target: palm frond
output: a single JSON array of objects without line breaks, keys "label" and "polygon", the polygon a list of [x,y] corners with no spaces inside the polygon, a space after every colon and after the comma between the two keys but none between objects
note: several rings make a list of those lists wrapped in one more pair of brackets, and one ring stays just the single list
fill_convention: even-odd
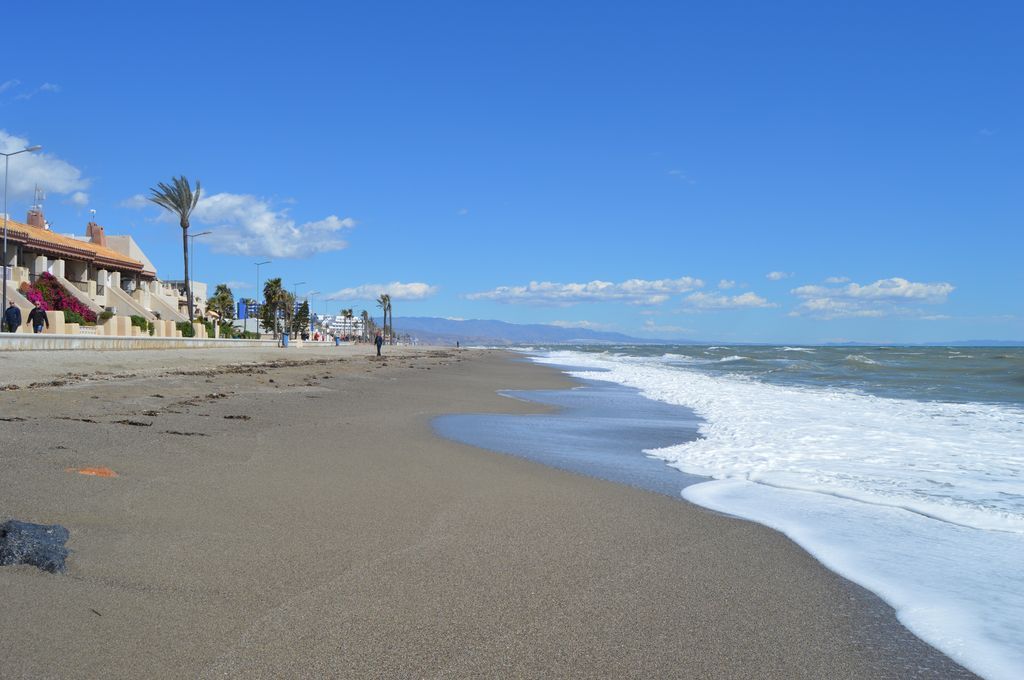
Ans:
[{"label": "palm frond", "polygon": [[190,216],[197,204],[201,194],[200,182],[196,180],[195,191],[193,191],[187,178],[184,175],[172,178],[171,184],[160,182],[154,187],[150,189],[150,201],[177,215],[183,228],[187,227]]}]

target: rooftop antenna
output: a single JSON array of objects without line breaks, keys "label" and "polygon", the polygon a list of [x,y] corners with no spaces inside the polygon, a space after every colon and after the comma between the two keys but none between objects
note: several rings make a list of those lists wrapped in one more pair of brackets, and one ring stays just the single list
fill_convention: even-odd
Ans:
[{"label": "rooftop antenna", "polygon": [[34,199],[33,204],[30,209],[30,213],[34,213],[37,214],[42,222],[41,226],[45,229],[49,229],[49,224],[45,219],[43,209],[43,204],[46,197],[45,192],[39,184],[34,184]]},{"label": "rooftop antenna", "polygon": [[90,209],[89,211],[90,215],[90,221],[95,223],[96,212],[98,212],[94,209]]}]

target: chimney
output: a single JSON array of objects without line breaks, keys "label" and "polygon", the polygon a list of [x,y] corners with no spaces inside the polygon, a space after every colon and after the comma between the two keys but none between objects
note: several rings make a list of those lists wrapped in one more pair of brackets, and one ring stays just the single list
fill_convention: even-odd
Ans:
[{"label": "chimney", "polygon": [[105,247],[107,246],[106,240],[103,227],[91,221],[87,224],[86,235],[92,243]]},{"label": "chimney", "polygon": [[31,226],[43,229],[49,229],[49,226],[44,217],[43,210],[43,203],[45,199],[45,194],[42,188],[37,184],[34,190],[34,203],[28,211],[27,224]]},{"label": "chimney", "polygon": [[27,225],[43,229],[47,228],[41,208],[37,206],[35,206],[29,210],[27,216]]}]

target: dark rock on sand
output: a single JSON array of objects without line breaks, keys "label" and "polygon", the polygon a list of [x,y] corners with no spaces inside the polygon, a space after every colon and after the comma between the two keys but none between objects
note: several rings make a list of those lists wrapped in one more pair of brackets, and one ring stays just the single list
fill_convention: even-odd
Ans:
[{"label": "dark rock on sand", "polygon": [[9,520],[0,525],[0,567],[21,564],[30,564],[50,573],[65,572],[65,561],[70,551],[63,545],[69,538],[69,531],[61,525],[44,525],[14,520]]}]

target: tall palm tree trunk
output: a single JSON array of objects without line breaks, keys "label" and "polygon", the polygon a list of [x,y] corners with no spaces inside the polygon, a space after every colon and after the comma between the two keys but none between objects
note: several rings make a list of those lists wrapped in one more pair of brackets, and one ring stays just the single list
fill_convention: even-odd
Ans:
[{"label": "tall palm tree trunk", "polygon": [[184,282],[185,282],[188,312],[190,323],[194,323],[194,314],[193,297],[189,273],[188,231],[188,224],[183,222],[182,226],[184,262]]}]

